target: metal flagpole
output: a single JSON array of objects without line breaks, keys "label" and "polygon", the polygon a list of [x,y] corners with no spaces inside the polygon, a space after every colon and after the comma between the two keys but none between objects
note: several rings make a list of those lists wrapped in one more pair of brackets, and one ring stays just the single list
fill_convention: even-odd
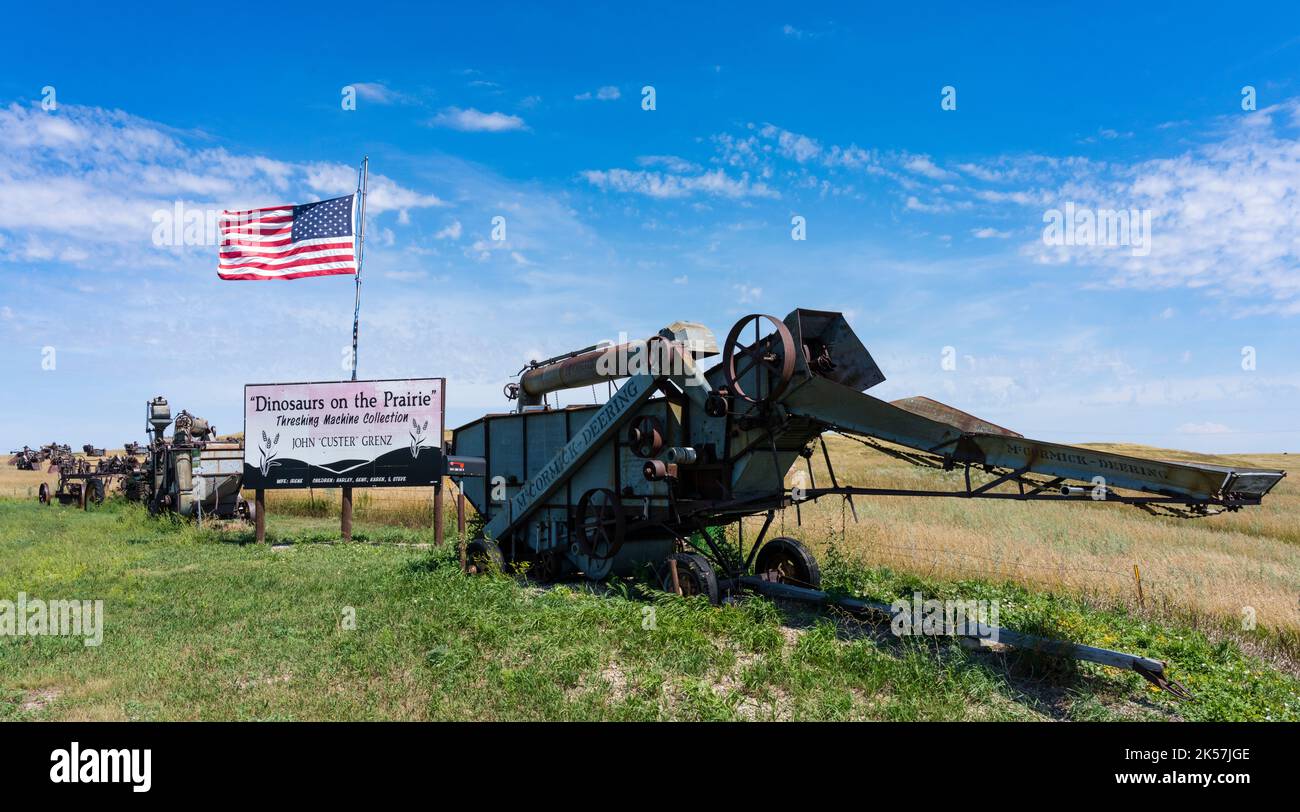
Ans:
[{"label": "metal flagpole", "polygon": [[355,381],[357,377],[358,330],[362,267],[364,250],[366,199],[368,184],[368,156],[364,156],[359,174],[358,191],[360,195],[360,206],[359,243],[357,253],[357,268],[355,280],[355,294],[354,317],[352,336],[352,361],[351,380]]},{"label": "metal flagpole", "polygon": [[[353,332],[352,337],[352,359],[351,381],[357,381],[357,352],[361,278],[364,248],[366,197],[368,185],[368,156],[364,156],[359,174],[358,189],[360,196],[360,223],[357,231],[358,239]],[[341,509],[340,523],[341,535],[346,542],[352,539],[352,518],[353,510],[351,485],[346,485],[341,488]]]}]

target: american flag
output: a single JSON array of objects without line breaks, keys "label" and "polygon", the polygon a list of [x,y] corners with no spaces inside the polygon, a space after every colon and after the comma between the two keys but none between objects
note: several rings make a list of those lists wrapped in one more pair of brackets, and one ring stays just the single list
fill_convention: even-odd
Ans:
[{"label": "american flag", "polygon": [[219,277],[228,280],[291,279],[314,276],[357,273],[353,223],[354,194],[343,197],[308,204],[271,207],[242,211],[224,211],[220,220]]}]

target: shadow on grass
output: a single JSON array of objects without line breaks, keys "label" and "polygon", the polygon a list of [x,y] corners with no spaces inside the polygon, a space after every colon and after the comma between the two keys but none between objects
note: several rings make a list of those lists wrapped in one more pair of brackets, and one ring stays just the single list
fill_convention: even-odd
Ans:
[{"label": "shadow on grass", "polygon": [[[1166,716],[1170,716],[1170,709],[1116,683],[1111,675],[1091,673],[1080,667],[1079,661],[1026,649],[970,649],[954,644],[957,638],[946,636],[898,636],[893,633],[888,618],[853,613],[840,609],[815,607],[794,601],[772,600],[781,615],[784,627],[800,631],[810,630],[828,617],[834,622],[838,639],[847,642],[867,640],[891,656],[902,657],[908,649],[920,648],[944,666],[962,670],[975,669],[1002,682],[1010,699],[1035,712],[1059,721],[1079,719],[1080,707],[1102,696],[1112,700],[1130,702],[1141,708]],[[1064,634],[1040,623],[1015,630],[1054,640],[1069,640]],[[754,595],[751,599],[770,600]]]}]

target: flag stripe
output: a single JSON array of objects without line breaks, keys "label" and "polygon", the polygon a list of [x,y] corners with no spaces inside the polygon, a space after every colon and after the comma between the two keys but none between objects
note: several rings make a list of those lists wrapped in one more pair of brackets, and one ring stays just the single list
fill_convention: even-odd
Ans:
[{"label": "flag stripe", "polygon": [[299,255],[324,250],[349,249],[353,246],[351,242],[331,242],[318,245],[309,245],[278,252],[265,252],[243,251],[221,252],[219,256],[223,259],[236,259],[245,257],[254,258],[273,258]]},{"label": "flag stripe", "polygon": [[265,272],[231,273],[218,273],[220,278],[226,280],[288,280],[327,275],[350,274],[355,273],[355,268],[334,270],[329,269],[309,271],[297,271],[285,274],[277,274]]},{"label": "flag stripe", "polygon": [[[279,246],[286,246],[291,244],[295,247],[308,247],[316,245],[333,244],[340,240],[336,237],[328,237],[311,240],[301,240],[295,241],[285,238],[264,241],[246,240],[241,236],[240,240],[222,239],[219,247],[222,252],[228,252],[232,246],[242,246],[260,251],[267,249],[268,247],[275,248]],[[277,255],[283,251],[276,250]]]},{"label": "flag stripe", "polygon": [[265,262],[252,260],[234,263],[220,263],[219,268],[225,270],[236,268],[250,268],[270,270],[292,267],[343,262],[354,262],[351,252],[344,253],[336,253],[308,258],[295,258],[291,257],[280,260],[276,260]]},{"label": "flag stripe", "polygon": [[223,226],[230,223],[291,223],[293,218],[291,213],[279,214],[267,216],[249,216],[248,213],[240,212],[223,212],[218,219],[222,222]]}]

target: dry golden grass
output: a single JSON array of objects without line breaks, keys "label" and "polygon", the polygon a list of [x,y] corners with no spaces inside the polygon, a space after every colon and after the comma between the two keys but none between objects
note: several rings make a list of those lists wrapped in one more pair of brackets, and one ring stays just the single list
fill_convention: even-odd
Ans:
[{"label": "dry golden grass", "polygon": [[[353,491],[353,515],[355,521],[396,525],[414,528],[432,528],[434,512],[434,488],[429,486],[398,488],[358,488]],[[337,489],[308,489],[304,490],[270,490],[266,492],[267,520],[278,514],[300,516],[339,517],[341,507],[341,492]],[[448,487],[444,494],[444,508],[445,524],[449,532],[456,526],[454,487]],[[254,495],[251,491],[244,491],[245,497],[251,501]],[[467,517],[472,514],[473,508],[466,502]]]},{"label": "dry golden grass", "polygon": [[[857,524],[841,498],[828,498],[802,508],[803,528],[796,528],[793,508],[783,518],[786,532],[821,547],[833,542],[869,563],[943,577],[1007,580],[1045,589],[1068,591],[1137,607],[1138,598],[1133,566],[1139,566],[1146,610],[1208,616],[1228,624],[1240,619],[1245,607],[1253,607],[1258,625],[1279,630],[1300,631],[1300,466],[1289,455],[1210,456],[1131,445],[1093,445],[1098,448],[1142,457],[1285,469],[1290,473],[1258,507],[1199,519],[1158,518],[1131,506],[1097,503],[1076,504],[909,497],[856,497]],[[826,437],[840,483],[869,487],[960,490],[963,486],[963,473],[919,468],[867,448],[847,437]],[[819,453],[813,469],[818,486],[831,484]]]},{"label": "dry golden grass", "polygon": [[[51,489],[56,488],[58,479],[57,474],[46,474],[45,470],[49,463],[42,463],[38,471],[21,471],[12,465],[0,463],[0,497],[21,498],[30,498],[35,500],[40,482],[48,482]],[[7,463],[8,455],[4,458]]]}]

